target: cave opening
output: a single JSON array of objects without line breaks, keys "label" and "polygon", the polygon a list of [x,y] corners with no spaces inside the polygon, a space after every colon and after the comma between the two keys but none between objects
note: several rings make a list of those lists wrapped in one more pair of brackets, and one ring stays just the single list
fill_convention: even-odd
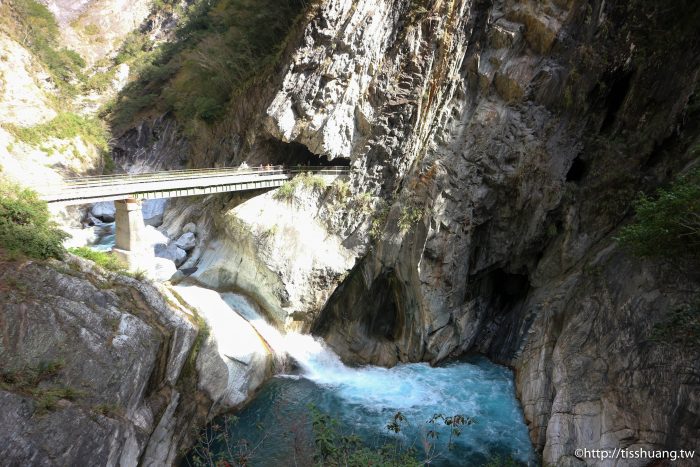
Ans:
[{"label": "cave opening", "polygon": [[294,166],[320,166],[324,167],[333,166],[344,166],[349,167],[350,163],[350,159],[344,158],[335,158],[331,160],[324,156],[320,156],[310,151],[305,145],[295,142],[286,143],[278,140],[270,140],[268,143],[269,162],[275,165]]},{"label": "cave opening", "polygon": [[375,281],[368,295],[375,298],[373,312],[369,313],[365,315],[365,325],[369,336],[390,341],[394,341],[399,337],[401,326],[400,304],[398,303],[396,290],[397,280],[392,274],[387,274]]},{"label": "cave opening", "polygon": [[508,272],[502,268],[498,268],[487,273],[479,274],[478,277],[472,277],[467,283],[467,292],[465,300],[471,300],[480,296],[488,300],[491,304],[494,310],[499,310],[500,313],[506,313],[512,309],[516,304],[522,302],[530,291],[531,286],[528,275]]},{"label": "cave opening", "polygon": [[523,274],[509,273],[502,269],[497,269],[491,273],[491,281],[494,294],[499,297],[504,306],[513,304],[523,300],[527,295],[530,289],[530,283],[527,275]]},{"label": "cave opening", "polygon": [[573,161],[571,166],[568,171],[566,175],[566,182],[576,182],[581,181],[585,174],[586,173],[587,165],[580,157],[581,156],[576,156]]},{"label": "cave opening", "polygon": [[608,79],[604,80],[610,90],[605,100],[605,105],[607,111],[600,130],[602,132],[609,130],[614,122],[620,109],[622,106],[629,92],[633,74],[631,71],[624,72],[618,71],[611,75]]}]

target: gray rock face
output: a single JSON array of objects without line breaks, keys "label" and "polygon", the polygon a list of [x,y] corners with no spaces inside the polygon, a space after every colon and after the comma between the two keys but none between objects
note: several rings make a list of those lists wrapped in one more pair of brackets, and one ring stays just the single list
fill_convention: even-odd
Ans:
[{"label": "gray rock face", "polygon": [[[271,77],[268,89],[252,91],[231,105],[241,116],[261,107],[257,122],[248,128],[228,123],[214,130],[213,144],[192,154],[194,165],[239,164],[244,160],[265,163],[271,146],[282,161],[289,146],[348,161],[353,171],[348,187],[353,197],[367,194],[354,212],[349,201],[329,219],[329,231],[343,231],[343,248],[368,251],[329,299],[314,327],[346,360],[391,365],[401,361],[439,361],[473,349],[516,368],[518,390],[534,442],[548,465],[581,465],[572,455],[572,447],[647,446],[671,449],[695,444],[698,437],[698,354],[662,346],[647,339],[650,328],[678,304],[690,302],[698,287],[655,263],[637,260],[614,248],[614,233],[629,217],[629,204],[638,191],[649,192],[678,174],[697,156],[688,150],[697,140],[697,96],[698,36],[691,8],[655,9],[652,2],[638,2],[633,8],[613,2],[499,1],[412,2],[396,0],[328,0],[321,3],[303,30],[279,77]],[[211,282],[263,288],[279,302],[290,292],[265,262],[268,250],[257,251],[250,242],[232,246],[236,233],[256,232],[255,228],[215,231],[202,257]],[[142,159],[156,161],[169,155],[168,149],[154,150],[143,125],[124,138],[142,137],[147,144],[129,146],[132,161],[141,147],[149,147]],[[318,207],[318,217],[330,213],[331,198]],[[210,212],[229,212],[218,204]],[[216,249],[230,257],[213,257]]]},{"label": "gray rock face", "polygon": [[273,192],[252,198],[225,212],[220,227],[226,234],[225,238],[210,243],[198,262],[198,270],[191,276],[201,283],[218,290],[225,289],[244,290],[259,302],[278,326],[296,330],[308,327],[312,317],[320,310],[331,292],[353,265],[357,252],[345,247],[341,236],[329,231],[319,212],[325,190],[299,186],[295,192],[295,201],[276,200]]},{"label": "gray rock face", "polygon": [[112,151],[113,158],[117,164],[129,173],[136,173],[149,172],[167,169],[182,168],[188,159],[189,145],[182,135],[175,121],[170,118],[164,116],[153,122],[144,122],[136,128],[129,130],[116,141]]},{"label": "gray rock face", "polygon": [[190,223],[185,224],[182,229],[183,233],[195,233],[197,232],[197,228],[196,224],[190,222]]},{"label": "gray rock face", "polygon": [[[8,263],[0,264],[0,281],[7,286],[9,280],[16,286],[2,289],[0,321],[5,339],[1,342],[3,385],[0,418],[4,423],[0,431],[0,452],[5,462],[38,465],[74,465],[88,462],[94,465],[136,465],[142,452],[151,442],[151,433],[162,416],[161,404],[170,400],[170,392],[177,384],[197,331],[182,310],[169,307],[156,289],[129,278],[103,274],[91,268],[88,263],[74,258],[69,264],[55,262],[48,266],[28,262],[18,271]],[[162,442],[177,446],[179,440],[188,439],[187,426],[180,419],[177,432]],[[180,412],[196,410],[196,405],[180,406]],[[22,377],[33,375],[28,383],[20,383]],[[53,364],[54,371],[41,370]],[[6,375],[19,375],[8,381]]]},{"label": "gray rock face", "polygon": [[[0,351],[0,453],[4,464],[52,466],[67,465],[172,465],[196,432],[196,428],[218,413],[244,401],[258,386],[270,367],[268,360],[251,361],[246,371],[212,373],[210,368],[227,364],[217,351],[190,356],[198,334],[189,310],[178,305],[178,299],[162,286],[146,284],[124,276],[102,272],[84,260],[72,257],[66,263],[54,261],[49,263],[27,262],[20,264],[0,261]],[[257,342],[258,347],[248,349],[237,341],[227,343],[231,355],[251,354],[261,345],[257,335],[247,340]],[[198,389],[204,380],[237,398],[212,400],[207,389]],[[204,348],[216,347],[220,333],[209,337]],[[198,363],[203,358],[209,365]]]},{"label": "gray rock face", "polygon": [[[582,465],[573,454],[577,447],[645,449],[679,449],[697,442],[700,425],[700,387],[694,375],[700,371],[698,349],[684,345],[654,342],[650,338],[655,324],[664,321],[668,312],[687,302],[690,291],[700,292],[698,285],[670,269],[632,260],[613,248],[606,248],[591,257],[586,268],[573,274],[550,290],[536,289],[528,297],[519,316],[507,319],[501,325],[501,336],[482,336],[478,344],[483,351],[503,354],[503,347],[513,346],[515,350],[512,363],[517,369],[518,390],[534,441],[543,448],[543,459],[557,460],[557,465]],[[510,342],[506,335],[528,335],[518,343]],[[648,465],[645,460],[616,465]],[[594,465],[614,465],[601,462]]]}]

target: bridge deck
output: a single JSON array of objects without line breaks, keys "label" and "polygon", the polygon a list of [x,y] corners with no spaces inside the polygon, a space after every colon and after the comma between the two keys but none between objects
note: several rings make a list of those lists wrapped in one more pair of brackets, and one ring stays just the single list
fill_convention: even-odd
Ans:
[{"label": "bridge deck", "polygon": [[92,177],[84,177],[79,179],[65,180],[61,185],[50,185],[36,188],[39,193],[40,198],[48,202],[66,205],[90,203],[131,198],[147,199],[202,195],[216,193],[272,188],[278,187],[298,173],[309,172],[323,176],[339,176],[349,172],[348,167],[308,167],[288,168],[277,166],[269,168],[226,168],[170,171],[140,174],[128,174]]}]

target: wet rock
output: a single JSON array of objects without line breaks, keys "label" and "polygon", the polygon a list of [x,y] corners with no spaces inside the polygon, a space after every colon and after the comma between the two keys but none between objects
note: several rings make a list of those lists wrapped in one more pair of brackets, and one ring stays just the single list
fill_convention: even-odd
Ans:
[{"label": "wet rock", "polygon": [[185,224],[182,229],[183,232],[186,233],[196,233],[197,231],[197,225],[191,222],[186,224]]}]

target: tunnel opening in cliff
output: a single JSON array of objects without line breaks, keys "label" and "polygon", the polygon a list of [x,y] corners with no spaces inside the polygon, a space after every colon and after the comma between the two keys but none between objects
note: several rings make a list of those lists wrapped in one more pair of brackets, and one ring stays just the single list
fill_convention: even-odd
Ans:
[{"label": "tunnel opening in cliff", "polygon": [[267,149],[270,163],[277,165],[294,166],[319,166],[323,167],[336,166],[350,166],[350,160],[345,158],[335,158],[331,160],[324,156],[316,154],[309,150],[308,147],[300,143],[292,142],[287,143],[277,140],[269,140],[267,143]]}]

